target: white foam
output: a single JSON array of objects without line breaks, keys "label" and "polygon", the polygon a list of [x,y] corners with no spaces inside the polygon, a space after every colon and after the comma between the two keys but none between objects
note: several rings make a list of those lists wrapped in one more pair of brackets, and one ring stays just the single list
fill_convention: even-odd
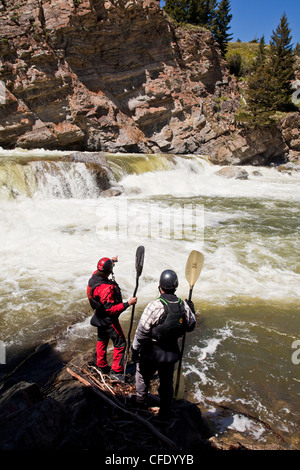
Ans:
[{"label": "white foam", "polygon": [[237,414],[232,417],[233,421],[232,423],[228,425],[228,429],[234,430],[243,433],[249,433],[254,439],[259,440],[260,440],[262,436],[265,431],[265,428],[261,425],[249,419],[249,418],[242,415]]},{"label": "white foam", "polygon": [[124,176],[121,183],[129,195],[139,193],[142,197],[160,194],[160,195],[189,196],[223,197],[258,198],[264,198],[274,200],[283,200],[300,201],[299,185],[300,181],[300,172],[296,172],[291,175],[278,172],[275,168],[266,168],[260,169],[261,175],[260,177],[253,176],[253,167],[243,167],[249,174],[248,180],[229,179],[219,176],[216,172],[223,167],[218,166],[214,166],[200,157],[195,157],[192,159],[178,158],[178,156],[174,167],[164,171],[149,171],[142,174],[133,174]]},{"label": "white foam", "polygon": [[[282,199],[291,201],[290,208],[296,216],[293,201],[299,200],[299,175],[284,176],[273,169],[261,169],[262,176],[247,181],[227,180],[215,174],[216,168],[200,157],[176,157],[167,170],[155,171],[126,176],[122,182],[129,197],[103,198],[96,196],[93,177],[82,163],[74,165],[55,161],[55,171],[44,174],[44,162],[31,162],[27,169],[32,178],[27,174],[27,181],[34,183],[33,173],[39,176],[35,196],[1,201],[0,212],[1,223],[0,228],[0,290],[3,298],[2,313],[6,312],[8,295],[12,310],[16,311],[20,304],[29,306],[24,315],[24,324],[42,297],[36,297],[33,302],[31,289],[35,289],[37,279],[46,299],[53,297],[60,310],[62,303],[75,309],[74,302],[84,300],[86,283],[101,256],[119,256],[119,262],[115,268],[116,279],[120,283],[125,299],[132,294],[135,284],[135,250],[142,243],[146,249],[145,264],[138,294],[144,305],[158,294],[157,286],[161,270],[165,268],[175,269],[179,277],[178,295],[186,299],[189,287],[185,277],[184,269],[189,252],[194,248],[204,252],[205,261],[201,276],[193,291],[193,299],[218,304],[225,304],[237,299],[253,299],[299,301],[299,272],[294,267],[297,238],[276,236],[271,240],[274,250],[264,244],[264,238],[256,234],[245,235],[242,227],[235,230],[219,230],[217,240],[214,231],[224,224],[252,217],[252,213],[243,212],[242,203],[232,210],[224,210],[217,202],[205,212],[204,222],[211,238],[205,234],[204,240],[195,242],[187,237],[183,239],[170,239],[156,235],[148,236],[148,223],[145,214],[150,206],[153,213],[167,219],[172,203],[175,211],[174,217],[179,217],[180,205],[175,205],[177,195],[190,202],[189,196],[216,195],[223,201],[228,197],[256,198],[276,208],[275,202]],[[122,239],[117,237],[113,227],[109,227],[114,209],[122,198],[131,202],[136,211],[135,217],[125,221],[129,228],[128,236]],[[212,358],[230,331],[229,329],[208,343],[199,352],[199,357]],[[24,150],[4,151],[0,149],[3,158],[21,154],[28,158],[29,152]],[[188,234],[191,233],[193,221],[191,208],[187,208],[185,216]],[[29,154],[47,156],[49,151],[37,150]],[[140,222],[140,230],[132,230],[133,222]],[[139,195],[130,192],[135,186],[141,190]],[[163,195],[171,196],[167,201]],[[58,312],[64,317],[65,312]],[[106,226],[106,231],[100,230]]]}]

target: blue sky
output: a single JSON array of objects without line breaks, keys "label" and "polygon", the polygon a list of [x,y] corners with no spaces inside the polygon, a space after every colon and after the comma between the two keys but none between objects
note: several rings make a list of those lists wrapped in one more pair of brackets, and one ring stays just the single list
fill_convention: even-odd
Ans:
[{"label": "blue sky", "polygon": [[294,43],[300,42],[300,0],[231,0],[231,12],[233,18],[230,24],[234,42],[239,38],[243,42],[249,42],[256,37],[260,39],[262,35],[265,35],[265,40],[267,44],[271,39],[272,31],[276,29],[284,12],[286,13],[291,30]]}]

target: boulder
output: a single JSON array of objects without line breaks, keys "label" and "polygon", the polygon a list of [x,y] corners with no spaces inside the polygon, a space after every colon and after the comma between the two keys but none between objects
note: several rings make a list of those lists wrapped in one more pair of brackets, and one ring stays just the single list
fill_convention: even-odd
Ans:
[{"label": "boulder", "polygon": [[287,159],[289,149],[281,134],[280,129],[275,126],[268,126],[263,128],[245,129],[235,130],[228,135],[221,136],[203,146],[203,153],[209,153],[211,161],[216,164],[227,165],[234,165],[245,164],[257,166],[262,165],[268,165],[272,162],[284,163]]},{"label": "boulder", "polygon": [[[64,365],[62,361],[56,361],[56,373],[45,374],[42,366],[57,354],[48,347],[39,349],[19,365],[2,384],[0,399],[0,450],[24,450],[97,451],[99,458],[104,460],[107,453],[116,452],[119,456],[123,453],[132,455],[165,453],[169,454],[174,451],[192,455],[194,459],[200,458],[205,450],[255,450],[278,449],[282,450],[289,448],[279,434],[274,432],[266,425],[269,435],[266,443],[258,443],[236,431],[216,433],[214,427],[218,428],[218,423],[213,422],[213,413],[205,417],[202,413],[198,405],[186,399],[173,400],[171,423],[167,424],[158,419],[159,399],[157,392],[158,384],[156,379],[152,381],[148,409],[137,409],[135,398],[135,388],[132,383],[117,382],[106,376],[101,376],[94,366],[94,350],[80,353]],[[232,417],[236,412],[227,406],[221,412],[224,423],[224,414]],[[36,382],[30,381],[35,376]],[[50,358],[45,357],[48,351]],[[54,341],[51,348],[55,349]]]},{"label": "boulder", "polygon": [[296,113],[292,113],[282,120],[280,127],[283,138],[288,147],[293,151],[300,153],[300,112]]},{"label": "boulder", "polygon": [[245,169],[239,167],[233,166],[230,166],[219,169],[215,174],[224,178],[230,178],[239,179],[243,180],[248,179],[249,174],[248,173]]}]

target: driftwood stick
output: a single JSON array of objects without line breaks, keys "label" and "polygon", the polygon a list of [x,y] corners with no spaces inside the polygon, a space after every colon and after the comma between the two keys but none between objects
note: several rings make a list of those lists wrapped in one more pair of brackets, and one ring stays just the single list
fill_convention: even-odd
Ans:
[{"label": "driftwood stick", "polygon": [[117,408],[125,414],[138,421],[148,428],[154,435],[167,445],[172,448],[176,448],[176,444],[160,432],[149,422],[138,415],[131,412],[113,401],[109,398],[97,388],[88,381],[68,368],[67,367],[67,371],[75,378],[81,382],[88,387],[89,387],[99,396],[113,407]]},{"label": "driftwood stick", "polygon": [[105,391],[103,390],[109,391],[112,395],[116,395],[114,389],[107,384],[106,383],[101,372],[96,369],[95,367],[91,366],[90,367],[94,369],[100,376],[102,380],[103,383],[101,383],[88,371],[72,363],[71,365],[77,369],[81,372],[88,376],[94,383],[94,384],[102,390]]},{"label": "driftwood stick", "polygon": [[100,382],[91,374],[85,369],[82,369],[82,372],[86,374],[93,382],[103,390],[109,391],[112,395],[115,395],[116,394],[112,387],[111,387],[107,384],[106,383],[101,373],[102,372],[99,372],[100,378],[101,376],[102,383]]},{"label": "driftwood stick", "polygon": [[89,366],[96,371],[96,372],[100,377],[102,381],[104,386],[108,389],[108,391],[114,395],[116,395],[116,394],[112,387],[109,386],[105,381],[102,373],[98,370],[97,369],[97,368],[93,366]]}]

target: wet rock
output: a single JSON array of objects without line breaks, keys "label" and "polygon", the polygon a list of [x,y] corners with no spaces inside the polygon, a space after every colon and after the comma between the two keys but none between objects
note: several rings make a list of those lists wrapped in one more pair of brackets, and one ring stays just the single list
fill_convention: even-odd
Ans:
[{"label": "wet rock", "polygon": [[284,140],[288,146],[292,151],[299,152],[299,158],[300,156],[300,113],[292,113],[283,120],[280,125],[282,134]]},{"label": "wet rock", "polygon": [[233,165],[246,164],[255,166],[268,165],[272,162],[277,161],[282,163],[287,160],[288,148],[282,137],[280,130],[275,126],[268,126],[270,127],[244,130],[245,129],[235,130],[228,135],[224,135],[215,139],[214,143],[209,142],[205,147],[206,153],[210,153],[211,162],[222,165],[229,164]]},{"label": "wet rock", "polygon": [[93,165],[96,167],[100,167],[105,169],[108,171],[110,170],[109,165],[107,161],[106,155],[102,152],[75,152],[65,157],[65,161],[66,160],[78,163],[84,163],[88,165]]},{"label": "wet rock", "polygon": [[23,381],[21,381],[12,386],[7,390],[3,393],[0,399],[0,419],[3,419],[4,417],[11,416],[19,412],[21,412],[30,407],[42,399],[42,395],[40,392],[39,388],[36,384]]},{"label": "wet rock", "polygon": [[122,194],[122,189],[120,188],[116,188],[114,187],[101,192],[101,196],[104,197],[114,197],[118,196]]},{"label": "wet rock", "polygon": [[5,418],[0,418],[1,427],[0,436],[0,450],[47,450],[55,448],[55,444],[64,433],[66,420],[66,410],[56,401],[50,398],[46,398],[41,401],[30,406],[26,405],[26,409],[10,416],[10,415]]},{"label": "wet rock", "polygon": [[104,192],[109,191],[111,186],[111,182],[113,179],[112,173],[106,158],[105,154],[102,152],[76,152],[64,157],[65,160],[70,161],[77,163],[84,163],[89,170],[94,174],[97,182],[97,186]]},{"label": "wet rock", "polygon": [[243,180],[248,179],[249,174],[248,173],[245,169],[239,167],[233,166],[228,166],[230,167],[225,167],[217,171],[215,174],[222,177],[227,178],[231,178]]},{"label": "wet rock", "polygon": [[[112,381],[107,376],[104,383],[93,367],[95,350],[81,353],[74,357],[64,367],[62,362],[56,362],[56,374],[50,379],[42,373],[45,357],[38,352],[22,363],[20,372],[16,369],[2,384],[0,399],[0,450],[59,450],[78,451],[96,450],[102,457],[111,452],[137,454],[143,453],[171,452],[174,448],[183,453],[191,453],[195,458],[203,455],[203,451],[228,450],[283,450],[289,447],[269,429],[270,437],[266,443],[257,443],[247,435],[233,430],[216,434],[214,430],[212,413],[208,421],[197,405],[185,399],[174,400],[172,406],[172,418],[168,424],[159,420],[157,414],[159,403],[155,381],[153,381],[148,409],[140,410],[136,407],[133,384]],[[18,380],[20,376],[36,377],[36,382]],[[41,377],[30,372],[32,366],[41,371]],[[227,406],[223,413],[234,415]],[[70,374],[70,370],[76,372],[76,377]],[[92,386],[85,384],[87,378]],[[100,384],[100,388],[95,387],[95,383]],[[94,378],[90,380],[92,373]],[[50,355],[51,351],[46,348]]]},{"label": "wet rock", "polygon": [[300,170],[300,163],[298,164],[291,162],[285,163],[287,164],[277,166],[276,169],[281,172],[287,172],[291,174],[293,173],[291,172],[299,172]]}]

